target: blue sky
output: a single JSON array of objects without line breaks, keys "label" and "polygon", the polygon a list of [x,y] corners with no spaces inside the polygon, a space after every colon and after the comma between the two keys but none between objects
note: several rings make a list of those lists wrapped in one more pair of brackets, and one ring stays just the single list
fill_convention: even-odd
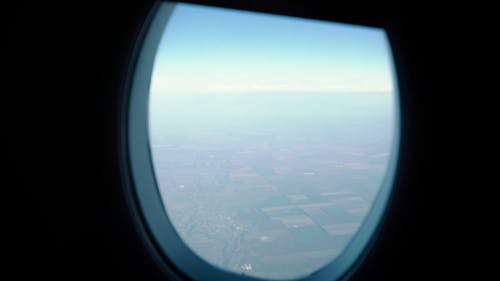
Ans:
[{"label": "blue sky", "polygon": [[300,91],[323,92],[392,92],[393,86],[390,51],[385,32],[381,29],[288,17],[185,4],[177,4],[168,24],[159,47],[153,72],[151,92],[162,92],[174,94],[186,92],[241,92]]}]

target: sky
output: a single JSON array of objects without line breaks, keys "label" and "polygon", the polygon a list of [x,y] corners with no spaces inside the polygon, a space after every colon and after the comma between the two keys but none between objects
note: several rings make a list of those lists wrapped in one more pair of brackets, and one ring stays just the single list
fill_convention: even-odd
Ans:
[{"label": "sky", "polygon": [[151,91],[171,94],[212,92],[223,93],[246,92],[300,91],[321,92],[392,92],[393,88],[391,52],[385,33],[382,29],[282,16],[218,8],[206,7],[183,3],[177,4],[164,32],[157,54],[153,71]]}]

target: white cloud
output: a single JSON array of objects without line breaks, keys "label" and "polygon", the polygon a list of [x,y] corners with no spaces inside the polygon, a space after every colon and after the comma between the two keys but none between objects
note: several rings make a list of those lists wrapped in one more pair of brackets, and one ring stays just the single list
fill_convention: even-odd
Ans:
[{"label": "white cloud", "polygon": [[156,92],[240,92],[271,91],[302,91],[325,92],[393,92],[392,81],[386,77],[362,76],[355,77],[353,76],[328,75],[318,76],[303,74],[305,75],[283,75],[271,77],[263,75],[248,76],[229,74],[223,78],[221,75],[203,75],[196,73],[189,75],[155,75],[152,80],[151,91]]}]

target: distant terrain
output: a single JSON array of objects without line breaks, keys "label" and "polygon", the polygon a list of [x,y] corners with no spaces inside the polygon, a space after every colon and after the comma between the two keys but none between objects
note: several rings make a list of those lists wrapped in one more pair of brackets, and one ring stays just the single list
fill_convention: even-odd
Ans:
[{"label": "distant terrain", "polygon": [[153,162],[160,189],[168,214],[181,237],[194,252],[211,263],[226,269],[254,276],[275,279],[294,278],[310,274],[332,260],[341,252],[364,219],[383,179],[391,152],[394,124],[393,95],[386,93],[281,93],[264,93],[153,95],[150,110],[150,132]]}]

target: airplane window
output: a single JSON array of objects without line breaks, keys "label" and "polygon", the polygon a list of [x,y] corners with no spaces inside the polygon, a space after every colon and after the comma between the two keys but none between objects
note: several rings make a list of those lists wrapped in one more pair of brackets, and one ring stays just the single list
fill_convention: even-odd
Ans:
[{"label": "airplane window", "polygon": [[276,280],[300,278],[310,276],[347,253],[351,243],[365,225],[377,225],[380,216],[369,216],[376,208],[383,209],[387,201],[398,142],[398,97],[389,42],[383,29],[377,28],[187,4],[176,4],[162,33],[152,69],[148,108],[149,147],[157,188],[167,215],[177,234],[193,253],[216,268],[239,275]]}]

